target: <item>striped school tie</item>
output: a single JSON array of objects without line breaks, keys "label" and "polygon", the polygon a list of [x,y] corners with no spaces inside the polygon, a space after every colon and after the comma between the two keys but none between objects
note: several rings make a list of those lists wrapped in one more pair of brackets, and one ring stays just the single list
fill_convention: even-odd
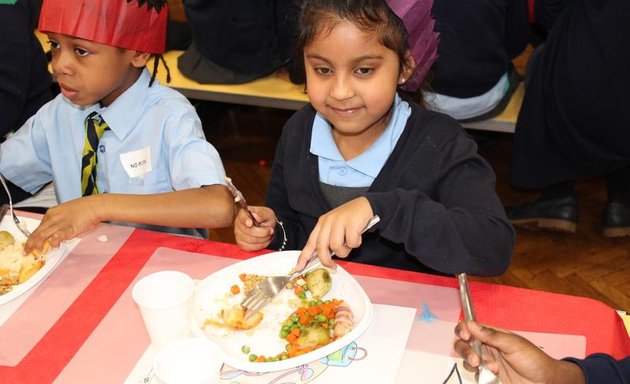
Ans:
[{"label": "striped school tie", "polygon": [[98,112],[94,111],[88,115],[85,121],[86,129],[86,133],[82,159],[82,173],[81,177],[82,195],[86,196],[99,193],[96,183],[96,170],[97,158],[96,149],[97,151],[99,141],[104,131],[108,130],[109,127]]}]

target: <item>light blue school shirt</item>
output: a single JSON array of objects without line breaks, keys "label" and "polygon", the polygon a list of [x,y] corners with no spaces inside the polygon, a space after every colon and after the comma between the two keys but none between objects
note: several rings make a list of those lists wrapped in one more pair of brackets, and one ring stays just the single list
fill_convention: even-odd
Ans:
[{"label": "light blue school shirt", "polygon": [[330,124],[318,112],[314,120],[311,138],[310,152],[318,157],[319,174],[320,182],[335,186],[350,187],[366,187],[370,186],[382,168],[392,152],[406,125],[407,120],[412,112],[408,103],[396,95],[394,101],[392,117],[385,130],[367,150],[355,158],[346,161],[340,153],[333,138]]},{"label": "light blue school shirt", "polygon": [[85,118],[93,111],[98,111],[111,129],[104,132],[98,147],[97,181],[99,193],[152,194],[216,184],[224,184],[225,172],[218,153],[214,147],[206,141],[196,110],[185,97],[178,92],[156,82],[149,88],[150,74],[145,68],[138,80],[105,109],[98,104],[87,107],[80,107],[73,104],[61,94],[45,105],[0,147],[0,172],[14,183],[27,191],[34,192],[53,179],[58,201],[62,202],[81,197],[81,160],[85,137]]}]

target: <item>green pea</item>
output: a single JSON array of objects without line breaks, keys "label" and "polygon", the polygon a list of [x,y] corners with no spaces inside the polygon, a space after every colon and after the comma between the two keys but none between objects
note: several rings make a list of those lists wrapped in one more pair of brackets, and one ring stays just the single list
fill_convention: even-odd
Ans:
[{"label": "green pea", "polygon": [[251,362],[257,361],[255,360],[259,357],[258,356],[254,354],[250,354],[248,360],[249,358],[250,363]]},{"label": "green pea", "polygon": [[243,345],[241,349],[241,351],[245,354],[249,354],[250,350],[250,347],[247,345]]}]

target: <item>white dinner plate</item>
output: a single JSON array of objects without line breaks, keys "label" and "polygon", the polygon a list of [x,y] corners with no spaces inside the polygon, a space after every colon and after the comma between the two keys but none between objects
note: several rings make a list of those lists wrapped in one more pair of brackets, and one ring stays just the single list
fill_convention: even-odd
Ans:
[{"label": "white dinner plate", "polygon": [[[45,255],[46,261],[43,267],[26,281],[20,284],[14,285],[11,291],[3,295],[0,295],[0,305],[5,304],[17,298],[31,289],[46,277],[57,265],[62,258],[64,251],[64,242],[58,248],[50,249]],[[5,230],[13,235],[17,242],[22,242],[26,241],[26,237],[17,227],[10,216],[5,216],[0,224],[0,230]],[[18,216],[21,222],[25,224],[30,231],[34,231],[41,221]]]},{"label": "white dinner plate", "polygon": [[240,303],[244,294],[230,295],[230,287],[236,284],[243,287],[238,275],[242,273],[265,275],[284,275],[295,265],[300,251],[286,251],[272,253],[242,261],[220,270],[208,276],[197,285],[193,299],[193,334],[198,337],[207,337],[220,346],[224,363],[233,368],[251,372],[267,372],[283,370],[299,366],[320,359],[341,349],[355,340],[367,329],[372,319],[373,311],[371,301],[357,281],[340,266],[331,275],[333,281],[331,291],[322,300],[334,298],[345,301],[353,312],[355,325],[351,332],[327,345],[305,354],[284,360],[273,362],[249,362],[249,355],[242,351],[242,346],[248,346],[251,353],[258,355],[275,356],[283,351],[287,342],[279,337],[280,326],[295,309],[288,305],[289,300],[297,300],[293,292],[286,290],[275,300],[263,309],[264,318],[254,329],[246,331],[236,331],[210,325],[202,327],[207,318],[219,319],[220,310]]}]

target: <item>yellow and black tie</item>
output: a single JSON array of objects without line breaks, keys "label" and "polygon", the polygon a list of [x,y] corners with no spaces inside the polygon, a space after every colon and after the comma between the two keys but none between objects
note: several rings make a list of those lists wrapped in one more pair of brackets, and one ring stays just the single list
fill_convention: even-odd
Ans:
[{"label": "yellow and black tie", "polygon": [[86,196],[99,193],[96,183],[96,174],[97,156],[96,151],[98,148],[98,144],[103,132],[110,128],[109,127],[98,112],[94,111],[88,115],[85,121],[86,129],[86,133],[82,159],[82,173],[81,177],[82,191],[82,195]]}]

